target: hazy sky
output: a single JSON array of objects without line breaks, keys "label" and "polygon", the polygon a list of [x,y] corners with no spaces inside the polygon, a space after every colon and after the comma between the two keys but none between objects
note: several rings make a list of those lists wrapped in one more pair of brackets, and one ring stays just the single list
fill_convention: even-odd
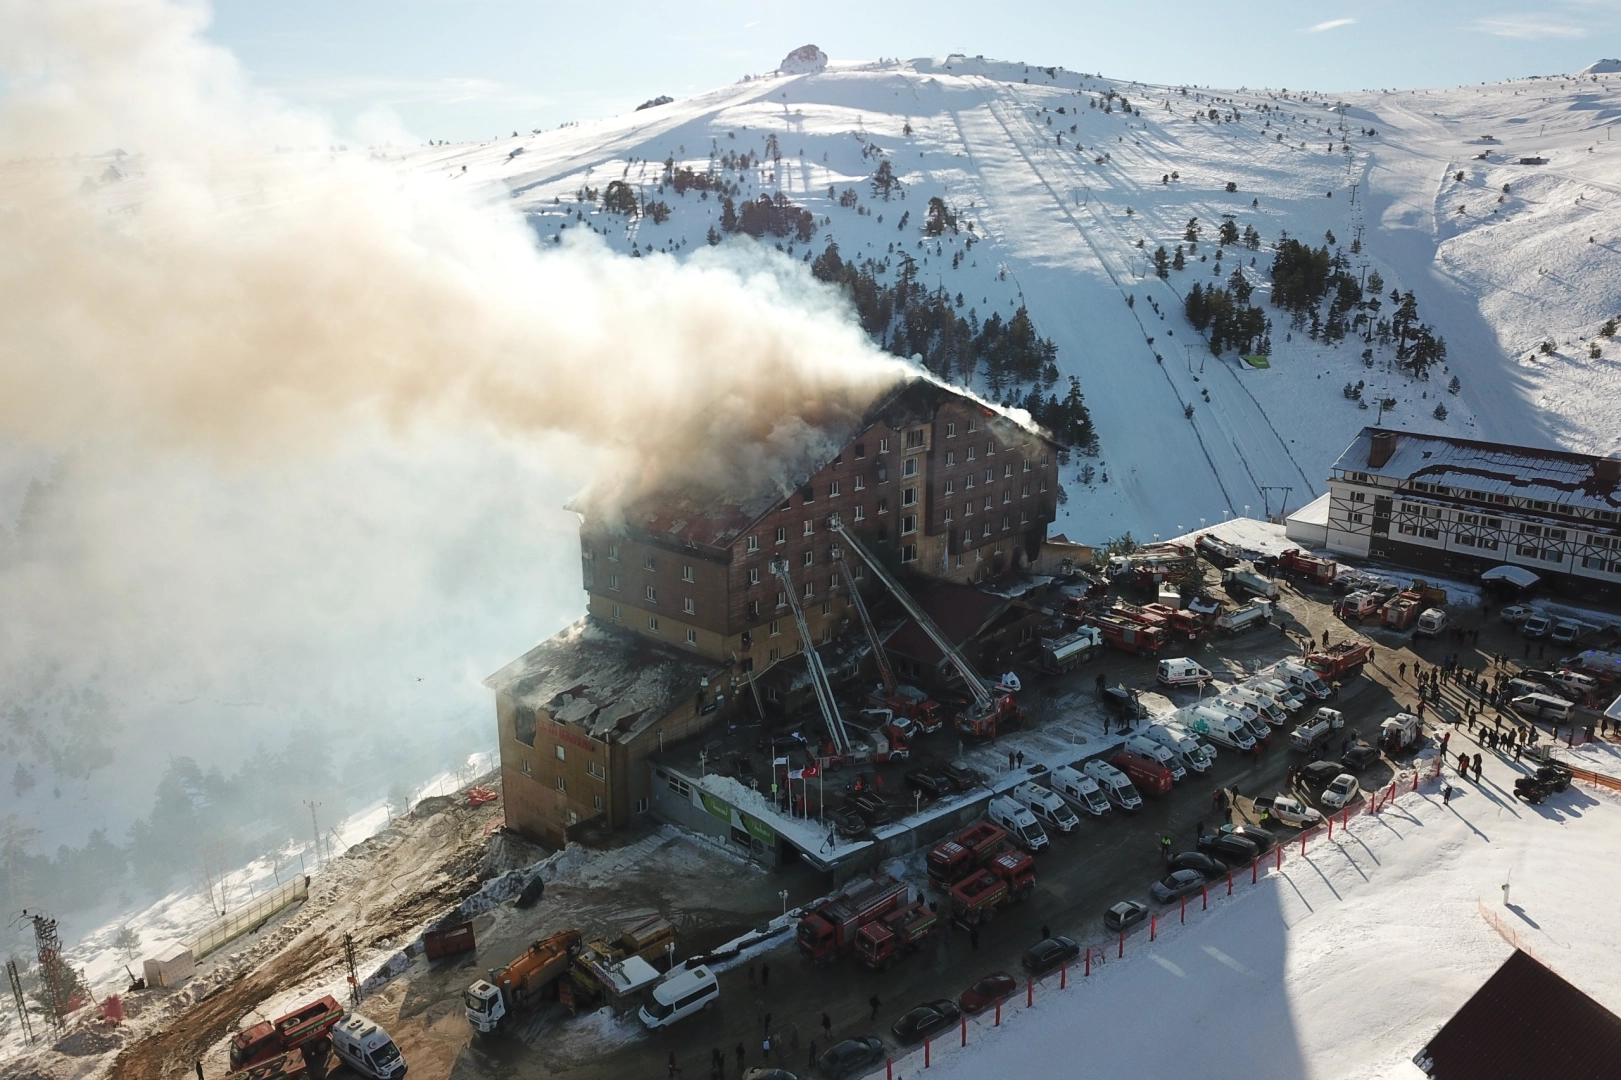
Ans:
[{"label": "hazy sky", "polygon": [[789,49],[813,41],[836,60],[945,55],[953,50],[1153,82],[1310,88],[1324,90],[1451,85],[1578,70],[1601,56],[1621,56],[1621,0],[1364,0],[1360,4],[1262,0],[1233,5],[1171,0],[1148,4],[1031,1],[1011,4],[941,0],[878,3],[819,0],[790,4],[710,0],[553,3],[517,0],[217,0],[213,39],[235,51],[257,83],[329,112],[340,127],[372,137],[398,122],[417,138],[478,139],[624,111],[660,93],[679,97],[773,68]]}]

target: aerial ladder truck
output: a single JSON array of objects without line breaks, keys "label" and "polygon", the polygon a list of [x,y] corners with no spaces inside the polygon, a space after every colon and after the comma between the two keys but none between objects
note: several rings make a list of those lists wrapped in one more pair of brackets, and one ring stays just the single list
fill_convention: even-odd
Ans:
[{"label": "aerial ladder truck", "polygon": [[903,687],[899,684],[884,646],[840,546],[834,545],[831,551],[849,586],[850,598],[871,644],[882,687],[868,696],[868,704],[877,708],[890,710],[894,716],[910,719],[920,733],[932,733],[944,726],[943,711],[938,703],[929,699],[914,687]]},{"label": "aerial ladder truck", "polygon": [[934,622],[884,566],[845,528],[837,514],[829,517],[829,528],[840,536],[873,572],[952,665],[964,683],[972,700],[955,721],[956,729],[965,736],[992,737],[1000,730],[1017,724],[1020,714],[1012,694],[1003,694],[1000,698],[992,697],[985,681],[961,652],[940,630]]}]

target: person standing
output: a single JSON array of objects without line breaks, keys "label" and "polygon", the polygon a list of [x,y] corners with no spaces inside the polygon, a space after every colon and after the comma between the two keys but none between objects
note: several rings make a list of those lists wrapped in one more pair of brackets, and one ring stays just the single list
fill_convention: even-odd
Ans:
[{"label": "person standing", "polygon": [[769,981],[769,964],[762,963],[760,971],[760,983],[763,992],[767,986]]},{"label": "person standing", "polygon": [[1483,756],[1477,752],[1474,756],[1473,763],[1475,779],[1478,784],[1481,780],[1483,760]]},{"label": "person standing", "polygon": [[1444,784],[1442,792],[1443,796],[1443,805],[1449,805],[1451,795],[1453,790],[1450,785]]},{"label": "person standing", "polygon": [[1400,680],[1404,681],[1406,672],[1407,665],[1405,661],[1403,661],[1398,664],[1398,672]]},{"label": "person standing", "polygon": [[671,1049],[668,1059],[668,1076],[672,1078],[676,1076],[680,1072],[676,1052]]},{"label": "person standing", "polygon": [[1171,857],[1172,839],[1168,834],[1162,834],[1160,841],[1160,846],[1163,862],[1168,865]]},{"label": "person standing", "polygon": [[770,1058],[772,1043],[772,1037],[768,1030],[762,1040],[762,1059],[766,1064],[770,1064]]},{"label": "person standing", "polygon": [[817,1063],[817,1045],[815,1040],[811,1040],[808,1045],[807,1068],[813,1069]]},{"label": "person standing", "polygon": [[739,1075],[743,1072],[746,1062],[746,1053],[744,1044],[740,1041],[736,1046],[735,1053]]},{"label": "person standing", "polygon": [[195,1069],[197,1080],[204,1080],[204,1074],[202,1065],[200,1060],[196,1060],[195,1065]]},{"label": "person standing", "polygon": [[831,1042],[832,1026],[832,1022],[829,1014],[824,1012],[822,1016],[821,1025],[827,1039]]},{"label": "person standing", "polygon": [[876,1021],[881,1004],[879,997],[875,994],[869,999],[869,1003],[871,1010],[871,1021]]}]

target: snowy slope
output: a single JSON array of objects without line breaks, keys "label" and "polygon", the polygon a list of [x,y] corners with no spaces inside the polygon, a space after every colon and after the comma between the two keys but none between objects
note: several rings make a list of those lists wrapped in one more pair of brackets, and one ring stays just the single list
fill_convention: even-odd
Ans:
[{"label": "snowy slope", "polygon": [[[1094,484],[1080,484],[1075,462],[1057,530],[1084,539],[1180,532],[1221,517],[1298,506],[1322,490],[1326,468],[1358,428],[1377,415],[1342,397],[1341,386],[1359,380],[1397,403],[1386,423],[1477,437],[1605,450],[1617,436],[1606,416],[1620,388],[1612,356],[1590,360],[1587,342],[1616,308],[1618,223],[1613,207],[1614,145],[1596,132],[1615,118],[1621,81],[1603,74],[1444,91],[1321,96],[1273,91],[1201,91],[1118,82],[1063,70],[958,57],[900,63],[835,65],[822,74],[754,79],[650,110],[491,143],[423,148],[406,155],[409,165],[482,190],[526,213],[543,243],[590,237],[628,254],[692,258],[721,217],[717,199],[660,185],[665,159],[701,172],[729,154],[754,152],[759,168],[720,171],[747,198],[780,191],[816,216],[820,229],[810,244],[781,242],[783,253],[805,263],[834,240],[847,260],[905,250],[919,261],[919,282],[960,294],[980,318],[1027,304],[1040,331],[1058,345],[1061,371],[1079,376],[1102,441]],[[1264,371],[1210,356],[1179,308],[1193,281],[1221,281],[1240,263],[1265,305],[1271,244],[1283,233],[1320,245],[1329,231],[1347,253],[1360,225],[1363,252],[1350,260],[1419,298],[1419,315],[1450,343],[1450,368],[1419,384],[1394,370],[1384,349],[1365,367],[1355,336],[1335,347],[1310,340],[1274,308],[1272,366]],[[619,179],[673,209],[666,223],[606,213],[577,194]],[[964,234],[928,240],[919,229],[925,202],[937,194],[976,226],[971,251]],[[1155,280],[1147,256],[1161,243],[1174,250],[1190,218],[1199,218],[1203,240],[1185,270]],[[1261,232],[1260,252],[1233,248],[1217,263],[1213,235],[1224,214]],[[866,180],[889,159],[906,195],[881,201]],[[829,188],[859,192],[855,210],[829,198]],[[1529,349],[1550,338],[1556,352],[1527,360]],[[1534,152],[1550,159],[1543,167],[1513,163]],[[774,134],[783,158],[774,165],[765,147]]]}]

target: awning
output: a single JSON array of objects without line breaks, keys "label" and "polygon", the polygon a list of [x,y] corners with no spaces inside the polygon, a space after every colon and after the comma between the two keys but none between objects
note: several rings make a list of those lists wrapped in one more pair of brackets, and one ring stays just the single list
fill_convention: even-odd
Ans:
[{"label": "awning", "polygon": [[1483,582],[1506,581],[1522,588],[1530,587],[1540,582],[1540,578],[1537,574],[1522,567],[1504,564],[1496,567],[1482,574],[1480,580]]}]

